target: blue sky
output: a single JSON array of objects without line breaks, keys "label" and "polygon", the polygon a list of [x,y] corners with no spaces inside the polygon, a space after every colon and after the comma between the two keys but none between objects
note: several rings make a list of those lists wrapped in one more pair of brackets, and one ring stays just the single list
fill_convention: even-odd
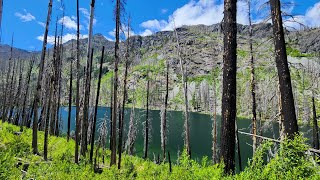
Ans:
[{"label": "blue sky", "polygon": [[[132,34],[145,36],[161,30],[170,30],[174,27],[178,27],[184,25],[206,24],[207,25],[220,22],[223,16],[223,0],[127,0],[126,7],[126,15],[131,14]],[[14,33],[14,46],[20,48],[30,50],[40,50],[42,44],[41,40],[43,36],[44,30],[43,23],[45,23],[47,12],[48,0],[4,0],[1,40],[3,44],[10,44],[12,33]],[[61,20],[58,22],[65,24],[64,41],[74,38],[76,31],[75,17],[76,13],[76,0],[53,0],[53,14],[50,26],[49,41],[51,44],[53,40],[54,28],[56,19]],[[295,20],[309,26],[316,27],[320,26],[320,0],[285,0],[291,4],[286,6],[282,9],[287,13],[295,15]],[[96,0],[94,34],[100,33],[110,40],[114,38],[113,32],[115,24],[113,17],[113,11],[114,3],[110,0]],[[88,17],[90,0],[80,0],[81,28],[81,33],[84,39],[87,35]],[[259,22],[265,19],[269,15],[269,10],[265,8],[258,8],[267,0],[253,0],[253,18],[255,22]],[[245,1],[238,1],[238,23],[247,24],[247,6]],[[299,28],[299,25],[288,20],[285,24],[289,27]],[[61,1],[63,1],[65,9],[65,15],[62,21],[62,12]]]}]

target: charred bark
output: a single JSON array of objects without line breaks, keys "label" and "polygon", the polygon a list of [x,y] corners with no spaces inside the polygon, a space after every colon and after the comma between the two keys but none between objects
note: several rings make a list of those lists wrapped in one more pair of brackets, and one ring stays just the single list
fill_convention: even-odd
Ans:
[{"label": "charred bark", "polygon": [[90,162],[92,162],[93,158],[94,142],[96,128],[97,112],[99,100],[100,90],[101,80],[102,74],[102,70],[104,55],[104,48],[105,48],[103,45],[102,52],[102,53],[100,61],[100,65],[99,74],[98,83],[96,99],[95,106],[93,122],[93,126],[91,134],[91,141],[90,158]]},{"label": "charred bark", "polygon": [[224,168],[225,173],[233,173],[235,169],[235,129],[236,107],[236,90],[237,52],[236,53],[237,45],[237,26],[236,24],[237,0],[224,0],[224,21],[223,25],[224,31],[224,51],[223,60],[224,64],[223,71],[223,84],[222,107],[222,112],[221,141],[221,158],[224,162],[225,167]]},{"label": "charred bark", "polygon": [[270,0],[271,11],[271,15],[273,26],[273,30],[275,49],[275,57],[279,80],[280,87],[281,101],[282,111],[284,122],[284,134],[290,138],[293,138],[294,134],[298,133],[298,127],[296,115],[294,102],[292,90],[291,79],[290,73],[288,65],[286,48],[285,41],[281,12],[280,1],[278,0]]}]

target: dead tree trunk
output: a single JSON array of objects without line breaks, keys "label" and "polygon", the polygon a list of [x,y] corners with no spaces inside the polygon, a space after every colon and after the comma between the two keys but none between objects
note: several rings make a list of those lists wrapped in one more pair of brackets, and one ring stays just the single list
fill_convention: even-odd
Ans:
[{"label": "dead tree trunk", "polygon": [[[57,72],[58,66],[57,68],[58,60],[58,51],[59,37],[57,37],[57,31],[58,21],[58,17],[56,21],[55,32],[55,37],[53,53],[53,60],[52,64],[53,72],[53,99],[51,111],[50,131],[50,135],[54,135],[55,127],[56,115],[55,111],[56,112],[57,105],[55,99],[56,101],[57,93],[58,93],[57,86]],[[58,43],[57,41],[58,38]]]},{"label": "dead tree trunk", "polygon": [[19,73],[18,84],[16,94],[14,98],[15,98],[14,106],[15,112],[15,125],[17,125],[18,126],[20,121],[21,111],[21,102],[20,104],[22,96],[21,95],[22,87],[22,83],[24,67],[22,60],[20,63],[20,69],[19,67],[20,71]]},{"label": "dead tree trunk", "polygon": [[[250,56],[250,62],[251,80],[251,84],[250,91],[251,89],[252,107],[252,133],[255,135],[257,135],[257,121],[256,104],[255,81],[255,73],[253,47],[253,30],[251,16],[251,0],[248,0],[248,9],[249,27],[249,38]],[[257,142],[256,136],[252,136],[253,144],[253,154],[254,154],[256,150]]]},{"label": "dead tree trunk", "polygon": [[164,106],[164,110],[163,114],[161,118],[161,144],[163,159],[167,158],[166,157],[166,152],[167,134],[167,115],[168,103],[169,85],[169,63],[167,59],[166,66],[166,90]]},{"label": "dead tree trunk", "polygon": [[88,142],[87,140],[88,126],[88,122],[89,112],[88,114],[89,108],[90,91],[91,85],[91,72],[93,52],[91,48],[92,41],[92,37],[93,21],[94,16],[95,0],[91,0],[90,9],[90,13],[89,32],[88,38],[87,57],[87,67],[86,71],[85,90],[85,95],[84,93],[85,98],[82,122],[82,138],[81,149],[81,153],[84,157],[87,150],[87,146]]},{"label": "dead tree trunk", "polygon": [[77,22],[77,59],[76,70],[77,68],[76,74],[77,78],[76,87],[76,121],[75,140],[75,163],[79,163],[79,147],[80,139],[79,135],[80,131],[80,122],[79,118],[80,110],[80,71],[81,73],[80,64],[80,29],[79,5],[79,0],[77,0]]},{"label": "dead tree trunk", "polygon": [[93,123],[92,127],[93,126],[91,134],[91,141],[90,158],[90,162],[92,162],[93,158],[94,141],[96,128],[97,111],[98,107],[99,100],[100,88],[102,74],[102,70],[104,55],[104,48],[105,48],[103,45],[102,52],[102,53],[100,61],[100,67],[99,72],[98,85],[97,90],[96,101],[94,113]]},{"label": "dead tree trunk", "polygon": [[121,2],[120,0],[116,0],[116,11],[115,9],[116,15],[116,30],[115,35],[116,39],[115,44],[115,50],[114,54],[115,58],[114,75],[113,100],[112,119],[112,139],[111,144],[112,148],[111,153],[111,161],[110,165],[112,166],[112,165],[116,164],[116,130],[117,110],[117,103],[118,97],[117,99],[118,87],[118,71],[119,57],[119,53],[120,33],[120,28],[121,24],[120,20],[121,10]]},{"label": "dead tree trunk", "polygon": [[13,71],[12,71],[10,84],[9,91],[9,111],[8,122],[11,123],[15,123],[12,120],[13,113],[15,102],[16,100],[14,96],[15,96],[15,91],[16,87],[15,89],[16,83],[16,71],[18,71],[18,63],[20,64],[17,59],[16,61],[15,59],[14,64]]},{"label": "dead tree trunk", "polygon": [[122,153],[123,135],[123,128],[125,112],[125,108],[127,96],[127,80],[129,64],[129,49],[130,43],[129,39],[130,35],[130,17],[128,21],[127,39],[127,43],[125,59],[125,70],[123,86],[123,95],[122,110],[119,123],[119,132],[118,156],[118,169],[122,168],[121,167],[121,157]]},{"label": "dead tree trunk", "polygon": [[271,11],[271,15],[273,24],[273,29],[275,48],[276,64],[278,72],[279,81],[280,87],[281,100],[282,110],[284,121],[284,132],[289,138],[293,138],[294,134],[298,133],[298,126],[297,122],[294,102],[292,90],[291,80],[290,73],[288,65],[286,49],[282,18],[281,13],[280,0],[270,0]]},{"label": "dead tree trunk", "polygon": [[183,90],[184,96],[184,103],[185,107],[184,112],[185,118],[184,127],[185,131],[184,138],[184,144],[188,155],[191,156],[190,137],[189,117],[189,114],[188,109],[189,111],[188,104],[188,92],[186,72],[184,67],[180,45],[178,34],[175,28],[174,30],[176,39],[177,47],[177,52],[179,60],[182,77]]},{"label": "dead tree trunk", "polygon": [[109,146],[111,152],[112,149],[112,126],[113,128],[112,123],[112,111],[113,107],[112,109],[113,105],[113,74],[110,80],[111,84],[110,87],[110,137]]},{"label": "dead tree trunk", "polygon": [[22,122],[20,128],[21,133],[23,130],[23,126],[27,126],[27,117],[26,110],[27,98],[29,94],[30,81],[32,69],[33,69],[34,61],[35,61],[33,57],[30,62],[28,71],[25,84],[25,89],[26,87],[23,97],[22,114],[22,120],[21,120]]},{"label": "dead tree trunk", "polygon": [[144,158],[146,159],[148,155],[148,148],[149,132],[149,97],[150,83],[150,79],[149,74],[150,64],[149,67],[147,74],[147,91],[146,108],[146,116],[145,127],[145,131],[144,148]]},{"label": "dead tree trunk", "polygon": [[84,100],[83,114],[82,121],[82,130],[81,137],[82,135],[81,142],[81,155],[85,156],[85,154],[87,151],[88,140],[87,139],[89,118],[89,114],[88,112],[89,108],[91,81],[92,64],[93,58],[93,50],[92,48],[90,55],[90,59],[88,59],[86,70],[86,74]]},{"label": "dead tree trunk", "polygon": [[43,43],[41,56],[40,63],[40,67],[39,72],[36,89],[34,97],[34,112],[33,125],[32,144],[33,152],[34,154],[38,154],[38,141],[37,137],[38,127],[38,106],[41,88],[41,84],[43,71],[44,67],[46,50],[47,40],[48,33],[52,10],[52,0],[49,0],[48,11],[46,26],[45,30]]},{"label": "dead tree trunk", "polygon": [[69,141],[70,137],[71,120],[71,116],[72,104],[72,87],[73,75],[72,71],[73,73],[72,63],[73,59],[71,59],[70,62],[70,73],[69,88],[69,101],[68,114],[68,118],[67,133],[67,141]]},{"label": "dead tree trunk", "polygon": [[212,153],[213,162],[214,164],[218,162],[217,157],[217,149],[218,151],[217,142],[217,104],[216,81],[217,76],[216,76],[214,77],[213,78],[213,88],[214,104],[213,121],[213,125],[212,134],[213,138],[212,151],[213,155]]},{"label": "dead tree trunk", "polygon": [[224,0],[224,21],[223,25],[224,31],[224,53],[223,60],[224,64],[223,73],[223,84],[222,107],[222,112],[221,141],[221,158],[224,162],[225,167],[224,168],[225,173],[233,173],[235,168],[235,129],[236,107],[236,90],[237,52],[236,53],[237,45],[237,26],[236,24],[237,0]]},{"label": "dead tree trunk", "polygon": [[54,77],[50,77],[49,84],[50,82],[49,89],[49,97],[47,97],[48,105],[46,108],[47,110],[45,121],[45,128],[44,145],[44,160],[47,161],[48,157],[47,159],[48,149],[48,140],[49,130],[50,114],[51,103],[54,99],[52,95],[53,93],[53,81]]},{"label": "dead tree trunk", "polygon": [[313,95],[312,99],[313,115],[313,145],[314,149],[319,149],[319,132],[317,120],[317,115],[316,110],[315,99]]}]

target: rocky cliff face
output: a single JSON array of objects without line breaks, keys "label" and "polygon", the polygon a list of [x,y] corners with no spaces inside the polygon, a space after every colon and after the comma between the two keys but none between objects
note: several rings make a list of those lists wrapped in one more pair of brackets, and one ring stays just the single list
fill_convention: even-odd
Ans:
[{"label": "rocky cliff face", "polygon": [[[207,111],[213,108],[213,99],[216,98],[218,103],[218,112],[221,99],[221,75],[223,56],[223,28],[220,23],[209,26],[202,25],[192,26],[184,26],[177,29],[178,35],[178,39],[181,50],[182,57],[186,66],[189,83],[188,94],[191,110]],[[136,101],[138,107],[143,107],[145,103],[145,97],[146,69],[151,66],[152,81],[151,104],[154,108],[159,108],[163,102],[164,94],[164,81],[165,63],[167,60],[170,64],[170,85],[169,103],[171,109],[181,109],[182,103],[181,75],[177,51],[177,40],[173,31],[162,31],[146,37],[136,36],[130,38],[131,66],[128,86],[129,88],[129,101],[132,102],[131,96],[135,93]],[[275,66],[273,54],[272,24],[255,24],[253,29],[254,51],[254,56],[256,68],[258,111],[264,113],[264,118],[273,118],[277,113],[277,74]],[[291,32],[286,30],[286,39],[293,84],[298,116],[304,113],[307,105],[300,106],[306,97],[300,90],[307,83],[312,84],[312,82],[303,82],[308,80],[300,76],[306,77],[315,72],[309,72],[310,68],[310,64],[319,64],[316,57],[320,50],[320,29],[309,29],[307,30]],[[249,56],[249,47],[248,43],[249,33],[249,27],[245,25],[238,25],[238,57],[237,64],[238,68],[237,79],[237,107],[238,113],[247,116],[250,114],[250,76],[248,64]],[[112,61],[113,57],[114,42],[106,40],[102,34],[96,34],[93,39],[94,56],[95,60],[99,59],[101,49],[104,45],[106,50],[107,61],[104,66],[106,69],[112,69],[113,65]],[[76,41],[72,40],[64,44],[64,59],[66,65],[72,54],[75,55]],[[102,86],[103,92],[101,98],[105,104],[109,91],[109,82],[111,75],[106,73],[102,82]],[[80,47],[82,59],[82,65],[85,64],[87,38],[80,41]],[[26,58],[30,57],[31,53],[21,50],[14,49],[14,58]],[[0,57],[6,59],[11,49],[7,46],[0,46]],[[213,98],[213,79],[217,81],[216,88],[218,96]],[[125,42],[121,42],[121,57],[123,57],[125,48]],[[64,77],[68,78],[69,76],[67,67],[64,68]],[[98,60],[94,64],[94,74],[97,74],[97,67]],[[120,67],[120,74],[123,70],[122,64]],[[39,51],[34,53],[39,55]]]}]

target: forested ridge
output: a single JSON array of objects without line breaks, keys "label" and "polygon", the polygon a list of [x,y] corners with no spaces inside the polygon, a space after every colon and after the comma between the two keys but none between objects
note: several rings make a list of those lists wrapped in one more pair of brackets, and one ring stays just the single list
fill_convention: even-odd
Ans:
[{"label": "forested ridge", "polygon": [[[174,27],[172,31],[161,31],[149,36],[131,35],[131,17],[125,12],[126,2],[122,0],[114,0],[115,41],[109,41],[101,34],[93,34],[96,0],[87,1],[91,11],[88,15],[88,37],[83,39],[80,32],[79,0],[73,2],[76,8],[77,38],[63,43],[64,26],[52,17],[54,0],[48,0],[48,8],[41,51],[26,51],[14,47],[15,38],[13,34],[10,45],[0,45],[0,120],[0,178],[7,179],[29,178],[40,179],[101,179],[242,179],[320,179],[319,158],[319,131],[318,127],[320,104],[319,88],[320,74],[320,29],[304,27],[298,30],[284,27],[282,5],[280,0],[270,0],[266,4],[270,9],[270,23],[252,23],[252,2],[247,0],[249,24],[245,25],[237,24],[237,0],[224,0],[224,20],[217,24]],[[205,113],[210,117],[211,133],[211,156],[201,158],[193,158],[194,140],[191,124],[196,126],[193,113]],[[250,138],[250,159],[240,159],[245,135]],[[172,149],[169,145],[172,136],[183,140],[183,148],[173,155]],[[171,121],[181,122],[182,135],[169,130]],[[250,120],[249,131],[237,128],[243,123],[242,118]],[[155,133],[160,135],[157,150],[151,145]],[[54,45],[48,46],[49,30],[54,32]],[[154,129],[154,119],[159,119],[160,128]],[[107,107],[102,118],[98,118],[102,107]],[[172,118],[175,111],[182,112],[178,119]],[[154,117],[154,110],[159,110],[158,117]],[[1,6],[0,20],[5,9]],[[140,134],[143,138],[143,144],[139,140]],[[243,167],[242,161],[249,162]]]}]

